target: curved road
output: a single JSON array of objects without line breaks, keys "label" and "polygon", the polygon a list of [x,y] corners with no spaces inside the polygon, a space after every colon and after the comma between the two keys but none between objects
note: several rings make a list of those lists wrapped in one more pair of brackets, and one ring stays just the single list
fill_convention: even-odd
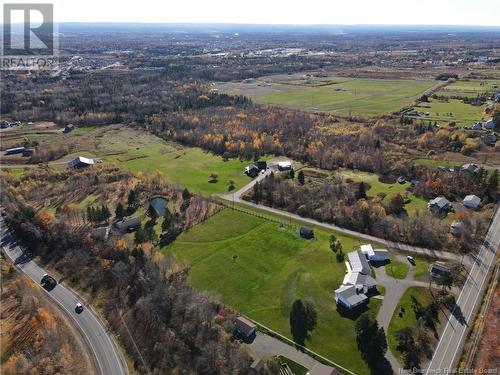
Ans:
[{"label": "curved road", "polygon": [[[234,193],[224,194],[218,194],[217,196],[225,201],[242,204],[259,210],[264,211],[281,216],[287,219],[293,219],[308,224],[310,224],[341,233],[360,239],[381,244],[385,246],[390,250],[397,250],[434,257],[450,261],[461,261],[461,256],[453,253],[414,246],[402,243],[392,241],[380,238],[367,234],[336,226],[336,225],[321,222],[314,219],[304,217],[282,210],[244,200],[241,197],[257,183],[261,181],[272,172],[276,171],[275,165],[271,164],[269,169],[266,170],[265,173],[261,173],[249,183]],[[471,266],[472,264],[470,257],[466,256],[463,260],[464,264]]]},{"label": "curved road", "polygon": [[[118,352],[116,347],[101,321],[96,316],[89,306],[85,306],[84,310],[78,315],[75,311],[75,305],[77,301],[83,302],[77,295],[68,288],[61,284],[57,284],[55,288],[46,292],[70,317],[82,334],[92,352],[95,365],[101,375],[124,375],[128,374],[126,367],[123,363],[122,359]],[[3,218],[0,214],[1,244],[4,252],[11,261],[15,262],[23,253],[9,232]],[[17,268],[24,273],[36,283],[39,284],[43,274],[47,273],[32,260],[26,260],[28,261],[17,264]]]}]

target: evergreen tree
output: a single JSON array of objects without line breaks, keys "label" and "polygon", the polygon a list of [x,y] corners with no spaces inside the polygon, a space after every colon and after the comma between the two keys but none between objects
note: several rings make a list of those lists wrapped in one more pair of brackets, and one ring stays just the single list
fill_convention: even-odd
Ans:
[{"label": "evergreen tree", "polygon": [[361,199],[367,199],[365,183],[363,181],[359,183],[358,190],[356,194],[356,199],[360,200]]},{"label": "evergreen tree", "polygon": [[121,219],[125,216],[125,210],[123,205],[122,205],[120,201],[117,205],[115,210],[115,214],[116,218]]},{"label": "evergreen tree", "polygon": [[303,171],[301,169],[298,173],[298,182],[302,185],[306,184],[305,183],[305,176]]},{"label": "evergreen tree", "polygon": [[305,342],[305,338],[307,337],[307,316],[306,309],[302,301],[299,299],[293,302],[290,313],[290,321],[291,333],[294,341],[300,345],[304,346]]}]

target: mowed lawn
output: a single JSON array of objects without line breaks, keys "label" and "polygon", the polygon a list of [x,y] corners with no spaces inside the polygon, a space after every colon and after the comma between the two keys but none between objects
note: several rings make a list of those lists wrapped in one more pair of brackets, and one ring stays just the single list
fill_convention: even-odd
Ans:
[{"label": "mowed lawn", "polygon": [[[396,350],[397,342],[395,334],[400,330],[408,327],[415,328],[417,322],[415,314],[412,308],[412,296],[416,298],[418,302],[423,305],[427,305],[432,301],[432,297],[429,290],[430,289],[418,287],[411,287],[406,290],[398,304],[389,325],[387,337],[388,339],[388,345],[393,354],[398,358],[400,358],[400,353]],[[402,306],[405,312],[401,318],[398,314]]]},{"label": "mowed lawn", "polygon": [[450,99],[446,102],[433,99],[429,99],[429,103],[422,103],[413,109],[424,113],[428,112],[429,116],[421,116],[416,118],[422,120],[448,124],[451,122],[455,122],[458,127],[470,126],[479,121],[485,121],[488,117],[485,112],[486,104],[479,106],[475,106],[468,104],[456,99]]},{"label": "mowed lawn", "polygon": [[[355,321],[338,313],[332,292],[341,284],[345,271],[344,263],[338,263],[328,245],[329,233],[316,229],[317,240],[303,240],[298,235],[298,227],[281,227],[277,224],[242,212],[226,209],[184,233],[172,244],[162,250],[173,255],[178,259],[190,265],[190,277],[193,284],[198,290],[208,292],[224,303],[255,320],[291,338],[289,323],[289,307],[296,298],[310,298],[314,300],[318,313],[318,325],[306,341],[306,346],[359,374],[367,374],[368,370],[361,358],[356,346],[354,326]],[[357,239],[338,235],[346,252],[359,246]],[[369,313],[376,314],[381,300],[371,299],[368,308]]]},{"label": "mowed lawn", "polygon": [[[399,110],[400,108],[410,104],[425,91],[433,86],[436,82],[430,81],[394,79],[377,79],[361,78],[329,77],[321,79],[322,84],[314,81],[309,85],[304,81],[276,82],[266,83],[265,87],[260,87],[262,81],[266,81],[266,77],[262,77],[257,83],[235,83],[223,86],[222,89],[226,88],[230,93],[247,95],[255,101],[305,110],[323,111],[336,113],[341,115],[374,116]],[[330,84],[324,84],[327,80]]]},{"label": "mowed lawn", "polygon": [[[207,194],[227,192],[230,180],[234,181],[235,191],[252,181],[249,177],[244,174],[244,168],[250,161],[244,162],[237,159],[232,159],[225,161],[220,157],[204,151],[198,148],[183,147],[179,149],[175,149],[159,140],[139,149],[131,149],[124,154],[114,155],[106,158],[127,169],[137,172],[153,172],[160,171],[168,181],[177,182],[184,187],[203,194]],[[216,183],[210,181],[211,173],[219,175]]]}]

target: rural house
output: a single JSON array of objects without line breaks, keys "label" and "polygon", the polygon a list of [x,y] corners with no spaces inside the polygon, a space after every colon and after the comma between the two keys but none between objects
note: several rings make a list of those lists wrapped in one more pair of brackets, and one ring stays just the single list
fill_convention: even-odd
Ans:
[{"label": "rural house", "polygon": [[446,264],[438,261],[433,263],[432,263],[430,267],[429,268],[429,272],[432,277],[435,278],[441,277],[444,273],[449,273],[450,271]]},{"label": "rural house", "polygon": [[312,229],[305,227],[302,226],[300,229],[300,237],[307,239],[313,239],[314,237],[314,232]]},{"label": "rural house", "polygon": [[105,240],[108,238],[110,230],[110,227],[108,226],[102,226],[104,227],[93,228],[90,233],[91,237],[94,239],[101,240]]},{"label": "rural house", "polygon": [[277,165],[279,171],[288,171],[292,170],[292,163],[288,161],[279,161]]},{"label": "rural house", "polygon": [[74,130],[75,126],[72,124],[68,124],[64,127],[63,132],[64,133],[68,133]]},{"label": "rural house", "polygon": [[367,274],[367,275],[371,273],[371,270],[368,262],[365,256],[359,251],[354,251],[349,253],[348,254],[348,259],[352,272],[358,272],[362,273]]},{"label": "rural house", "polygon": [[260,171],[258,165],[254,163],[251,164],[245,167],[245,174],[246,174],[250,177],[256,177]]},{"label": "rural house", "polygon": [[74,159],[68,161],[68,168],[73,169],[79,169],[87,167],[92,165],[95,164],[94,160],[86,157],[79,156]]},{"label": "rural house", "polygon": [[130,218],[124,218],[114,223],[115,228],[117,228],[121,233],[131,232],[139,228],[141,224],[141,221],[139,217],[132,217]]},{"label": "rural house", "polygon": [[435,215],[445,215],[450,211],[452,210],[452,206],[450,201],[443,197],[438,197],[429,201],[427,206],[430,211]]},{"label": "rural house", "polygon": [[367,302],[369,298],[364,294],[362,290],[359,290],[357,286],[353,285],[343,285],[335,291],[335,297],[336,301],[345,307],[349,309],[353,309]]},{"label": "rural house", "polygon": [[239,316],[235,321],[235,327],[236,333],[245,339],[249,339],[256,334],[256,326],[254,323],[242,316]]},{"label": "rural house", "polygon": [[481,202],[480,198],[475,195],[468,195],[464,198],[463,203],[463,205],[467,208],[471,209],[472,210],[477,210],[479,207],[481,203]]}]

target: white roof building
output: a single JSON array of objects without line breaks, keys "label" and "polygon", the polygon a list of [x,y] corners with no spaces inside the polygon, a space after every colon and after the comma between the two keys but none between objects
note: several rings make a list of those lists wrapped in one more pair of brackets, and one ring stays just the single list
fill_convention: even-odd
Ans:
[{"label": "white roof building", "polygon": [[81,156],[79,156],[69,161],[68,162],[68,167],[71,168],[79,168],[92,165],[96,162],[92,159]]},{"label": "white roof building", "polygon": [[362,273],[367,274],[367,275],[371,273],[371,270],[367,260],[365,256],[359,251],[355,251],[348,253],[348,259],[351,266],[352,272],[358,272]]},{"label": "white roof building", "polygon": [[361,251],[363,254],[367,256],[370,261],[385,261],[389,259],[388,251],[385,249],[373,249],[372,245],[371,244],[367,244],[365,245],[361,245]]},{"label": "white roof building", "polygon": [[480,198],[475,195],[468,195],[464,198],[463,202],[464,206],[470,209],[475,210],[480,207],[481,202]]}]

